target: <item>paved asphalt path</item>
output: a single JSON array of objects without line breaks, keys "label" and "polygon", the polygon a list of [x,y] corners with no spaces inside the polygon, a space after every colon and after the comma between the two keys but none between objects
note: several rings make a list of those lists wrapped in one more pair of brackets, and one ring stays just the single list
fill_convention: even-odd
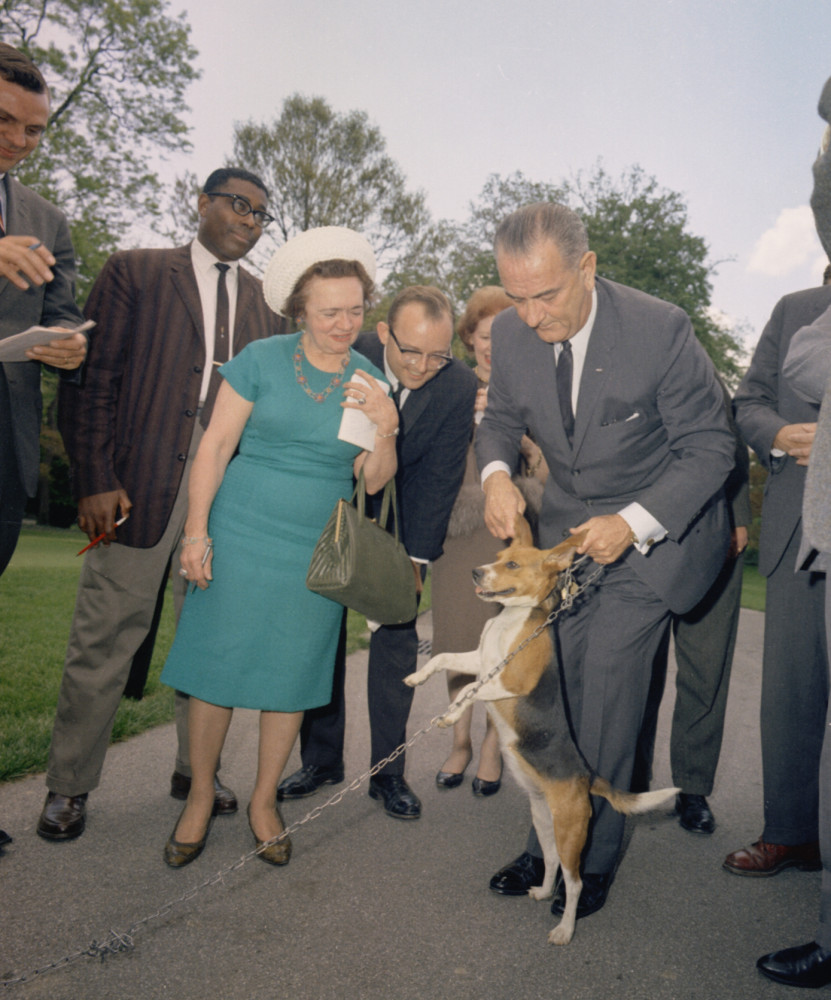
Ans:
[{"label": "paved asphalt path", "polygon": [[[224,870],[222,878],[135,930],[132,950],[100,960],[87,956],[2,991],[4,996],[56,1000],[178,1000],[295,998],[299,1000],[535,1000],[541,998],[640,1000],[762,1000],[791,994],[757,974],[754,963],[761,953],[812,939],[818,907],[820,875],[789,870],[771,879],[741,879],[720,869],[725,854],[758,838],[762,827],[758,713],[763,614],[742,611],[721,765],[711,803],[719,826],[711,837],[690,835],[664,810],[629,822],[626,853],[604,909],[579,924],[569,947],[549,946],[546,939],[554,920],[546,903],[494,895],[487,887],[491,874],[522,851],[529,819],[527,801],[509,779],[494,798],[472,797],[469,777],[458,790],[440,791],[433,781],[451,742],[447,731],[429,731],[408,752],[407,777],[423,801],[423,818],[412,823],[389,819],[361,786],[295,833],[291,865],[278,870],[253,858],[234,871],[230,867],[253,847],[243,811],[256,760],[256,712],[236,712],[223,760],[223,777],[239,794],[244,807],[237,816],[217,818],[203,857],[181,872],[164,866],[161,851],[182,807],[167,795],[176,737],[170,724],[111,748],[100,788],[90,796],[86,834],[61,845],[38,839],[34,829],[45,792],[40,775],[0,787],[0,825],[15,837],[0,859],[0,981],[14,979],[124,931]],[[366,653],[349,658],[347,773],[357,778],[369,767],[365,701]],[[425,725],[447,705],[444,681],[436,678],[417,691],[410,732]],[[670,784],[667,741],[674,688],[671,675],[661,714],[653,788]],[[293,823],[337,790],[285,805],[284,816]],[[420,619],[420,638],[430,641],[430,614]]]}]

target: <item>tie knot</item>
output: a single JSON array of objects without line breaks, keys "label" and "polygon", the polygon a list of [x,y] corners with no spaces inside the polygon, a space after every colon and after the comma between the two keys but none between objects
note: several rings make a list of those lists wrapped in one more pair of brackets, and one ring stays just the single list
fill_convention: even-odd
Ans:
[{"label": "tie knot", "polygon": [[221,275],[223,275],[230,269],[230,265],[226,263],[218,262],[213,265],[217,268]]},{"label": "tie knot", "polygon": [[561,350],[563,353],[570,354],[572,351],[572,346],[569,340],[561,342]]}]

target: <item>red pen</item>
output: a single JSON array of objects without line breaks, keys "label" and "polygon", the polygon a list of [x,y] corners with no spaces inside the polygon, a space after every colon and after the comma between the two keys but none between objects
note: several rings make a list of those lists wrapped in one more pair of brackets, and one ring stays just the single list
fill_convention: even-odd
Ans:
[{"label": "red pen", "polygon": [[[90,549],[96,546],[103,540],[106,538],[107,533],[106,532],[99,535],[90,542],[75,555],[78,556],[84,553]],[[115,522],[115,528],[121,525],[126,521],[129,516],[129,512]]]}]

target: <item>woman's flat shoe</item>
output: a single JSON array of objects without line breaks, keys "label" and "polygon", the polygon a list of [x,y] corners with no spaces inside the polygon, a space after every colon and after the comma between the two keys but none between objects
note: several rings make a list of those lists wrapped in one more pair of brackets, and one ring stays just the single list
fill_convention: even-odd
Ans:
[{"label": "woman's flat shoe", "polygon": [[462,783],[466,769],[469,765],[472,758],[472,752],[471,752],[463,769],[460,773],[442,770],[436,774],[436,783],[439,788],[444,789],[452,789],[458,787]]},{"label": "woman's flat shoe", "polygon": [[[288,864],[292,853],[292,844],[290,839],[287,835],[275,843],[260,840],[254,831],[251,822],[249,804],[247,811],[249,826],[254,837],[257,848],[259,859],[271,865],[280,866]],[[275,806],[276,814],[283,823],[282,815]],[[264,844],[269,845],[260,851]]]},{"label": "woman's flat shoe", "polygon": [[456,788],[462,783],[464,776],[464,772],[460,773],[456,773],[443,771],[439,771],[436,775],[436,783],[439,788],[448,789]]},{"label": "woman's flat shoe", "polygon": [[472,791],[475,796],[490,796],[496,794],[499,790],[501,786],[501,778],[494,781],[487,781],[476,776],[472,782]]},{"label": "woman's flat shoe", "polygon": [[181,868],[196,860],[204,850],[213,821],[216,814],[216,805],[209,820],[203,836],[200,841],[193,843],[179,842],[173,838],[184,811],[180,814],[173,831],[164,848],[163,857],[166,864],[173,868]]}]

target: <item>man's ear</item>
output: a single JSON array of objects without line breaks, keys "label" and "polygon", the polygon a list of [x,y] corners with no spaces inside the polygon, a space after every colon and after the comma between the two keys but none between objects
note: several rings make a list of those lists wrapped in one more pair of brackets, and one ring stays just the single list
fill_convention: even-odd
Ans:
[{"label": "man's ear", "polygon": [[208,195],[203,192],[199,194],[197,203],[198,213],[201,218],[205,216],[210,200]]},{"label": "man's ear", "polygon": [[377,322],[376,331],[381,343],[386,346],[389,338],[389,333],[390,329],[388,323],[381,321]]}]

